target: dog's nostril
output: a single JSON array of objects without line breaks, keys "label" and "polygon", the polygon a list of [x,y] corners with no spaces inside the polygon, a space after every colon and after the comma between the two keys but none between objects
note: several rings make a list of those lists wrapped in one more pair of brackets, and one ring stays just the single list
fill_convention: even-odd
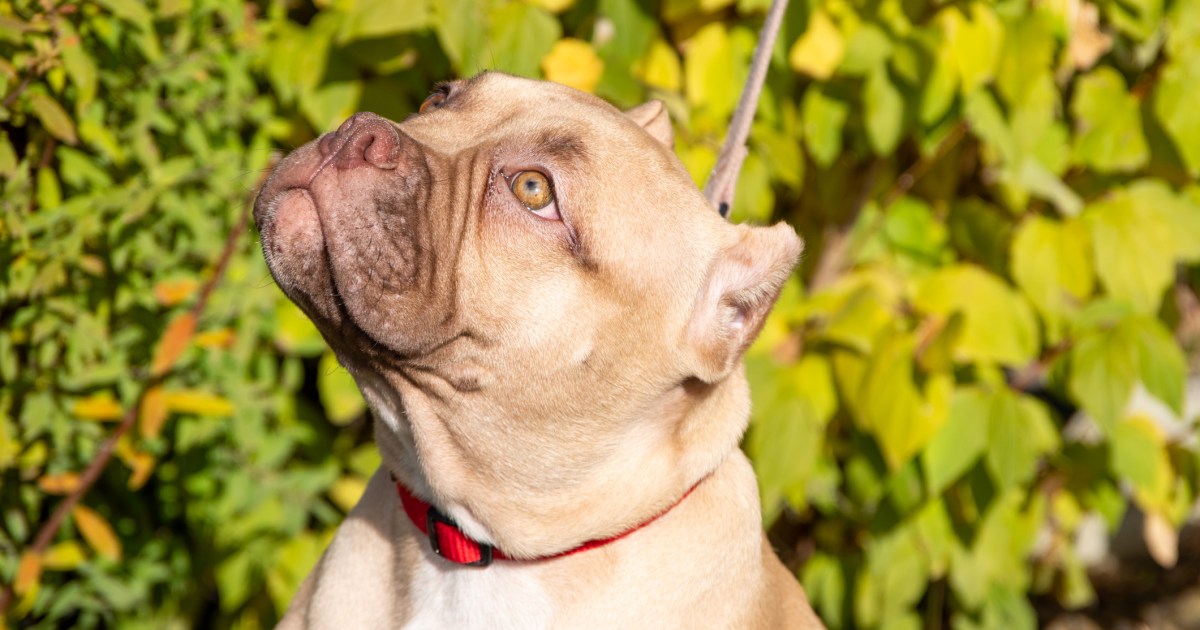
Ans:
[{"label": "dog's nostril", "polygon": [[382,169],[389,170],[397,168],[400,146],[400,136],[394,125],[385,119],[369,112],[359,112],[349,118],[333,133],[322,138],[320,145],[321,153],[325,155],[337,152],[334,162],[338,168],[346,169],[369,165]]}]

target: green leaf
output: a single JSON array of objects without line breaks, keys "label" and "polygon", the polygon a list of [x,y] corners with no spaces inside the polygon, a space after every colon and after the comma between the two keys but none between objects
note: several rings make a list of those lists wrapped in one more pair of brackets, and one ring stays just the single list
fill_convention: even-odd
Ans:
[{"label": "green leaf", "polygon": [[951,5],[939,12],[936,19],[941,27],[948,56],[953,60],[958,76],[961,93],[965,95],[993,80],[1004,42],[1004,28],[989,3],[975,1],[967,5],[967,15],[957,6]]},{"label": "green leaf", "polygon": [[1162,224],[1166,226],[1172,242],[1171,250],[1177,260],[1192,263],[1200,261],[1200,196],[1191,196],[1175,193],[1164,181],[1153,179],[1142,179],[1130,184],[1128,191],[1135,207],[1142,211],[1157,215]]},{"label": "green leaf", "polygon": [[964,317],[964,326],[956,348],[956,359],[963,362],[990,361],[1011,366],[1022,366],[1035,357],[1039,344],[1037,325],[1032,310],[1023,297],[996,277],[977,267],[966,265],[943,267],[926,278],[919,285],[914,301],[915,308],[926,313],[945,317],[960,311]]},{"label": "green leaf", "polygon": [[1106,66],[1102,66],[1077,81],[1070,109],[1076,123],[1076,136],[1074,146],[1074,158],[1076,162],[1103,172],[1121,171],[1126,172],[1138,169],[1149,160],[1149,151],[1142,129],[1139,100],[1128,91],[1124,80],[1116,70]]},{"label": "green leaf", "polygon": [[553,15],[543,9],[521,3],[514,2],[497,5],[491,10],[489,31],[490,47],[494,60],[494,69],[525,77],[540,78],[540,62],[562,35],[561,25]]},{"label": "green leaf", "polygon": [[338,55],[331,55],[327,63],[325,81],[314,89],[302,91],[299,95],[300,107],[308,120],[316,130],[323,131],[335,129],[356,110],[363,90],[363,84],[356,80],[356,71],[350,61]]},{"label": "green leaf", "polygon": [[326,344],[315,326],[295,304],[281,296],[277,300],[274,314],[275,320],[273,330],[274,342],[283,352],[303,356],[317,356],[326,350]]},{"label": "green leaf", "polygon": [[1144,509],[1159,511],[1168,506],[1173,479],[1169,458],[1161,431],[1151,420],[1135,416],[1119,423],[1115,427],[1108,442],[1110,450],[1110,460],[1114,473],[1132,483],[1135,489],[1135,495]]},{"label": "green leaf", "polygon": [[951,563],[950,582],[954,592],[968,609],[977,609],[983,606],[992,589],[999,587],[1022,593],[1027,589],[1032,576],[1024,558],[1032,547],[1038,530],[1043,520],[1044,499],[1033,499],[1025,512],[1020,511],[1025,498],[1022,492],[1011,490],[1000,495],[988,508],[978,529],[970,550],[955,550]]},{"label": "green leaf", "polygon": [[1011,261],[1013,278],[1041,314],[1045,323],[1048,342],[1055,343],[1062,338],[1065,321],[1092,292],[1094,285],[1094,273],[1091,260],[1089,235],[1084,225],[1077,220],[1055,221],[1034,214],[1018,227],[1012,241]]},{"label": "green leaf", "polygon": [[1080,338],[1071,350],[1068,388],[1072,396],[1096,421],[1103,431],[1111,432],[1127,405],[1137,379],[1138,361],[1137,350],[1121,336],[1101,332]]},{"label": "green leaf", "polygon": [[342,367],[332,352],[327,352],[322,357],[318,367],[317,386],[319,397],[330,422],[338,426],[343,426],[356,419],[365,412],[366,407],[356,383],[348,371]]},{"label": "green leaf", "polygon": [[50,96],[40,91],[34,91],[29,93],[30,106],[34,113],[48,132],[66,144],[75,145],[78,140],[74,122],[68,113]]},{"label": "green leaf", "polygon": [[339,44],[419,30],[426,27],[430,20],[430,12],[428,0],[408,0],[402,6],[388,0],[355,0],[341,23],[341,27],[337,40]]},{"label": "green leaf", "polygon": [[1180,415],[1184,414],[1185,391],[1187,372],[1187,361],[1182,349],[1161,321],[1147,317],[1134,317],[1121,323],[1119,332],[1135,349],[1138,359],[1138,375],[1146,390]]},{"label": "green leaf", "polygon": [[1045,12],[1037,11],[1023,14],[1008,25],[1005,35],[1003,53],[1000,57],[996,80],[997,89],[1011,107],[1025,103],[1030,91],[1038,85],[1040,75],[1049,76],[1053,65],[1056,41]]},{"label": "green leaf", "polygon": [[947,239],[947,228],[935,217],[932,208],[926,203],[918,198],[907,196],[898,200],[887,209],[883,231],[889,244],[897,250],[912,256],[922,258],[929,262],[936,262]]},{"label": "green leaf", "polygon": [[940,46],[935,52],[936,56],[931,71],[922,83],[922,89],[918,112],[918,118],[922,124],[928,127],[937,123],[946,115],[957,96],[959,81],[952,50],[947,46]]},{"label": "green leaf", "polygon": [[954,382],[948,375],[940,374],[930,375],[921,389],[913,380],[913,341],[905,336],[896,335],[883,342],[871,360],[858,391],[851,394],[859,398],[860,422],[864,429],[875,435],[887,463],[892,470],[896,470],[915,454],[921,451],[947,419]]},{"label": "green leaf", "polygon": [[143,28],[149,27],[152,23],[153,17],[149,10],[145,5],[137,0],[98,0],[99,4],[107,9],[120,18]]},{"label": "green leaf", "polygon": [[1153,108],[1156,116],[1182,158],[1189,175],[1194,178],[1200,176],[1200,116],[1195,116],[1195,104],[1200,101],[1200,49],[1195,49],[1189,57],[1172,57],[1164,69],[1153,94]]},{"label": "green leaf", "polygon": [[1164,292],[1174,279],[1174,264],[1173,237],[1161,214],[1138,205],[1138,200],[1126,190],[1119,189],[1107,197],[1086,207],[1082,216],[1091,233],[1094,249],[1097,274],[1109,295],[1128,304],[1138,312],[1149,313],[1157,311]]},{"label": "green leaf", "polygon": [[62,30],[60,52],[64,67],[68,75],[76,86],[77,94],[75,99],[76,111],[80,111],[93,100],[96,94],[98,79],[98,71],[95,63],[89,54],[84,49],[77,34],[69,21],[64,20],[59,23]]},{"label": "green leaf", "polygon": [[491,65],[490,53],[488,47],[488,17],[485,4],[474,0],[441,0],[432,3],[433,19],[437,36],[442,49],[461,75],[470,76]]},{"label": "green leaf", "polygon": [[829,167],[841,152],[843,128],[848,114],[848,106],[842,101],[826,93],[822,85],[814,84],[805,90],[802,105],[802,126],[805,143],[813,160],[822,168]]},{"label": "green leaf", "polygon": [[873,23],[863,23],[856,26],[850,34],[846,42],[844,57],[838,70],[846,75],[859,76],[883,70],[887,61],[891,57],[893,50],[893,44],[886,31]]},{"label": "green leaf", "polygon": [[818,551],[805,563],[801,576],[801,581],[808,596],[822,619],[833,628],[842,627],[843,608],[846,595],[846,578],[841,564],[837,558]]},{"label": "green leaf", "polygon": [[863,93],[865,112],[865,123],[868,141],[873,151],[878,155],[890,155],[895,149],[902,135],[904,116],[904,102],[900,93],[892,83],[885,65],[880,64],[868,74]]},{"label": "green leaf", "polygon": [[951,399],[947,422],[936,432],[922,454],[922,460],[928,492],[932,495],[938,494],[970,468],[986,449],[990,429],[989,408],[989,397],[981,390],[972,387],[956,389]]},{"label": "green leaf", "polygon": [[[1001,389],[991,396],[988,407],[988,446],[985,452],[985,464],[1000,490],[1028,481],[1034,474],[1038,458],[1043,452],[1056,445],[1057,435],[1044,409],[1033,400],[1019,397],[1007,389]],[[1054,440],[1050,445],[1045,440]]]},{"label": "green leaf", "polygon": [[653,12],[654,8],[636,0],[599,0],[596,7],[597,19],[610,21],[613,27],[610,38],[594,37],[593,42],[608,71],[604,72],[597,87],[597,94],[614,100],[623,107],[638,103],[643,97],[643,87],[627,73],[610,69],[629,68],[645,55],[658,36],[658,22]]}]

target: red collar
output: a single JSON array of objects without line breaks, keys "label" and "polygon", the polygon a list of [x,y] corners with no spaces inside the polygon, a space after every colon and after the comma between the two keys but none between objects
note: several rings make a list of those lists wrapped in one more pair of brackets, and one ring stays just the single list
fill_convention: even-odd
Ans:
[{"label": "red collar", "polygon": [[[402,482],[394,481],[404,510],[413,524],[428,538],[433,552],[453,563],[470,566],[485,567],[495,560],[514,560],[502,551],[491,546],[474,540],[464,533],[452,519],[437,508],[415,496]],[[554,554],[529,560],[545,560],[567,556],[606,545],[621,539],[649,525],[683,502],[700,484],[703,478],[694,485],[677,501],[665,510],[629,530],[612,537],[587,541],[576,547]]]}]

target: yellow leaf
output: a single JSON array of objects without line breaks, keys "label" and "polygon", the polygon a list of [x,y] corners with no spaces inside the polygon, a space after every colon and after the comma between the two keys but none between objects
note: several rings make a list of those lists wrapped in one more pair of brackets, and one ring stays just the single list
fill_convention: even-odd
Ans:
[{"label": "yellow leaf", "polygon": [[366,480],[356,475],[347,475],[335,481],[328,492],[333,503],[344,511],[349,512],[357,503],[365,491],[367,484]]},{"label": "yellow leaf", "polygon": [[73,407],[73,414],[82,419],[96,421],[115,421],[120,419],[122,414],[122,407],[109,391],[103,391],[77,401]]},{"label": "yellow leaf", "polygon": [[575,4],[575,0],[526,0],[528,4],[540,7],[556,14],[563,12]]},{"label": "yellow leaf", "polygon": [[131,490],[140,489],[148,479],[156,464],[156,460],[152,454],[136,450],[127,435],[117,442],[116,452],[119,457],[133,471],[127,487]]},{"label": "yellow leaf", "polygon": [[42,570],[41,556],[30,552],[26,552],[22,554],[13,586],[15,593],[19,595],[27,593],[34,589],[38,584]]},{"label": "yellow leaf", "polygon": [[156,375],[162,374],[172,367],[187,347],[195,330],[196,320],[193,314],[189,312],[179,316],[170,323],[164,333],[155,352],[152,364],[152,373]]},{"label": "yellow leaf", "polygon": [[793,70],[823,80],[831,77],[843,58],[845,51],[845,41],[840,31],[825,11],[818,8],[810,17],[807,30],[796,40],[789,53],[789,63]]},{"label": "yellow leaf", "polygon": [[542,60],[541,64],[546,79],[587,92],[593,92],[603,72],[604,64],[589,43],[573,38],[565,38],[558,41]]},{"label": "yellow leaf", "polygon": [[178,280],[158,282],[153,288],[154,294],[159,303],[164,306],[172,306],[181,303],[190,297],[195,293],[197,286],[197,282],[193,279],[182,279]]},{"label": "yellow leaf", "polygon": [[228,328],[222,328],[216,330],[208,331],[197,334],[194,341],[197,346],[205,348],[227,348],[231,347],[236,337],[235,332]]},{"label": "yellow leaf", "polygon": [[168,414],[167,404],[161,386],[155,386],[148,390],[142,400],[139,415],[139,430],[142,436],[148,438],[154,438],[160,435],[162,427]]},{"label": "yellow leaf", "polygon": [[231,415],[234,410],[233,404],[228,400],[220,396],[197,390],[186,389],[186,390],[167,391],[163,395],[166,408],[171,412],[186,413],[198,415],[221,416]]},{"label": "yellow leaf", "polygon": [[48,549],[42,559],[44,569],[63,571],[71,570],[77,567],[86,560],[86,553],[78,541],[70,540],[55,545]]},{"label": "yellow leaf", "polygon": [[72,509],[72,515],[78,528],[86,541],[97,553],[114,561],[119,561],[122,556],[122,550],[120,542],[110,524],[101,516],[93,510],[83,505],[79,504]]},{"label": "yellow leaf", "polygon": [[634,68],[634,74],[646,85],[676,92],[680,90],[682,83],[682,68],[680,60],[672,46],[660,39],[654,42],[644,56],[638,60]]},{"label": "yellow leaf", "polygon": [[78,485],[78,477],[77,473],[67,472],[63,473],[45,475],[38,479],[37,486],[44,492],[48,494],[61,495],[71,493]]}]

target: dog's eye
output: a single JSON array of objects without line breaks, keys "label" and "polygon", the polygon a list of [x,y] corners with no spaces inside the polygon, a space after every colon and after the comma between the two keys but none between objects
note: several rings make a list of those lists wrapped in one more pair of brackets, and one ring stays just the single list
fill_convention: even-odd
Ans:
[{"label": "dog's eye", "polygon": [[429,110],[437,108],[444,103],[448,96],[446,91],[439,89],[428,96],[420,106],[419,109],[419,113],[424,113]]},{"label": "dog's eye", "polygon": [[554,202],[554,196],[551,182],[545,174],[537,171],[524,171],[519,173],[511,179],[511,190],[518,200],[530,210],[539,213],[544,210]]}]

